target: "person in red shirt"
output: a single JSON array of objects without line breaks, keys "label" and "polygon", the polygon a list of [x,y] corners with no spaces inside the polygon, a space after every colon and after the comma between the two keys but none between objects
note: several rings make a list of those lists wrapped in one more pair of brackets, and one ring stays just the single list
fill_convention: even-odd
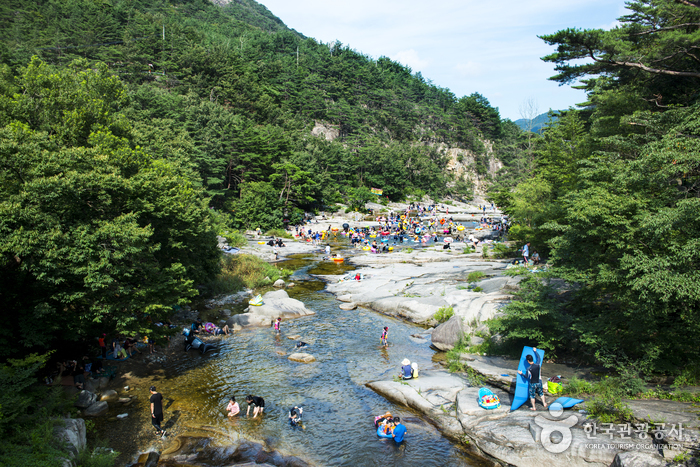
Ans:
[{"label": "person in red shirt", "polygon": [[104,359],[106,359],[107,353],[107,349],[105,341],[106,334],[104,332],[101,337],[98,338],[98,342],[101,349],[102,357]]}]

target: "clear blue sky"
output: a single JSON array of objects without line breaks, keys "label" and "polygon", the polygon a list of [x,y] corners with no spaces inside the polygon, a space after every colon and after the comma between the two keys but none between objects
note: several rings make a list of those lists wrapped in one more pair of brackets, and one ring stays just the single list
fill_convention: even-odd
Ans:
[{"label": "clear blue sky", "polygon": [[584,92],[546,80],[554,74],[553,65],[539,59],[554,50],[536,37],[570,27],[585,28],[612,28],[618,17],[626,13],[623,0],[369,0],[258,0],[290,27],[307,36],[326,43],[336,40],[374,58],[387,56],[420,72],[438,86],[449,89],[459,97],[477,92],[488,98],[492,105],[499,108],[502,117],[514,120],[521,118],[520,109],[525,100],[533,99],[541,114],[549,109],[563,109],[585,100]]}]

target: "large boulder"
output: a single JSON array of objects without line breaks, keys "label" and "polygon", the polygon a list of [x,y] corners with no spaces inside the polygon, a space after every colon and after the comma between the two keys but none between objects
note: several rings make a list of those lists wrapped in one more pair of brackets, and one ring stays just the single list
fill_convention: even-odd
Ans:
[{"label": "large boulder", "polygon": [[357,308],[357,304],[353,303],[342,303],[339,305],[339,309],[348,311],[353,310]]},{"label": "large boulder", "polygon": [[294,353],[288,356],[289,360],[302,363],[311,363],[317,360],[310,354],[304,353]]},{"label": "large boulder", "polygon": [[102,393],[100,399],[100,401],[113,402],[117,401],[119,397],[117,392],[113,390],[109,389],[102,391]]},{"label": "large boulder", "polygon": [[80,409],[85,409],[87,408],[97,401],[97,396],[92,392],[84,390],[79,393],[77,401],[74,404],[74,406]]},{"label": "large boulder", "polygon": [[285,287],[285,283],[282,279],[278,279],[278,280],[274,282],[273,286],[277,288],[283,288]]},{"label": "large boulder", "polygon": [[285,319],[290,319],[315,314],[306,307],[303,302],[289,297],[285,290],[277,290],[266,293],[263,297],[263,304],[260,306],[250,306],[247,313],[240,314],[232,316],[227,322],[230,326],[236,324],[242,327],[257,326],[268,326],[278,317]]},{"label": "large boulder", "polygon": [[84,419],[62,419],[54,428],[54,435],[65,447],[74,460],[79,454],[86,446],[86,427]]},{"label": "large boulder", "polygon": [[109,408],[107,401],[98,401],[93,404],[83,411],[83,416],[88,417],[98,417],[104,415],[108,412]]},{"label": "large boulder", "polygon": [[463,326],[461,317],[454,315],[448,321],[437,326],[431,335],[431,338],[433,346],[440,350],[445,351],[451,350],[463,336]]}]

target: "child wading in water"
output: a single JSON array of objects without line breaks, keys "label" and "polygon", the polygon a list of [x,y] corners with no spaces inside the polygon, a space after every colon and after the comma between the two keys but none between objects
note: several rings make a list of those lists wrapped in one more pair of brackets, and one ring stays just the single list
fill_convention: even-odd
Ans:
[{"label": "child wading in water", "polygon": [[388,327],[384,327],[383,330],[381,337],[381,345],[385,346],[383,347],[388,347]]},{"label": "child wading in water", "polygon": [[276,334],[280,334],[281,333],[280,329],[281,317],[278,317],[274,323],[274,327]]}]

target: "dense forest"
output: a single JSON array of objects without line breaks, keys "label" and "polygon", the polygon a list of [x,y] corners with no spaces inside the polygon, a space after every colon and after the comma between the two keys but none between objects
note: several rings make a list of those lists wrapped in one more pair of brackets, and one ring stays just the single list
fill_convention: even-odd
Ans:
[{"label": "dense forest", "polygon": [[[219,269],[215,236],[223,228],[276,228],[299,221],[304,211],[317,210],[342,202],[359,209],[372,198],[370,187],[383,188],[386,199],[400,200],[411,194],[471,198],[471,180],[449,175],[442,145],[470,150],[474,154],[473,171],[485,175],[488,159],[484,142],[491,139],[508,159],[521,134],[510,121],[502,122],[497,110],[479,93],[460,98],[388,58],[371,59],[337,42],[325,45],[287,28],[280,20],[254,1],[236,1],[222,7],[205,1],[118,1],[98,4],[88,0],[9,2],[0,5],[0,62],[0,130],[2,134],[2,293],[12,325],[0,332],[3,344],[20,341],[20,346],[1,345],[3,354],[50,346],[52,339],[91,337],[99,326],[133,329],[144,315],[157,316],[197,295],[197,287]],[[338,136],[330,139],[310,135],[317,124]],[[32,331],[39,320],[45,322],[42,334]]]},{"label": "dense forest", "polygon": [[[470,150],[471,173],[487,176],[489,140],[509,161],[523,140],[519,130],[477,93],[460,98],[388,58],[371,59],[337,42],[325,45],[289,29],[269,11],[252,0],[236,0],[222,7],[204,0],[167,1],[11,0],[0,3],[0,297],[3,303],[0,337],[0,464],[30,466],[60,465],[60,448],[53,437],[51,417],[69,411],[71,403],[36,383],[36,372],[59,357],[95,346],[95,336],[139,333],[157,339],[166,331],[153,325],[207,290],[207,284],[230,273],[221,257],[215,236],[247,228],[273,229],[300,222],[304,211],[318,211],[340,202],[360,210],[373,197],[370,187],[383,188],[386,201],[427,194],[471,199],[472,180],[449,175],[444,147]],[[82,465],[110,465],[110,455],[91,459],[89,454]],[[314,136],[314,127],[333,137]]]},{"label": "dense forest", "polygon": [[[551,355],[602,363],[631,378],[670,374],[680,383],[700,380],[700,104],[700,2],[693,0],[632,0],[618,26],[610,30],[566,29],[540,37],[555,49],[544,60],[555,65],[554,81],[582,89],[582,104],[554,115],[542,133],[525,133],[477,93],[461,98],[384,56],[374,60],[338,42],[324,44],[292,30],[254,0],[235,0],[222,7],[203,0],[164,1],[8,0],[0,4],[0,296],[3,302],[0,355],[0,432],[8,443],[0,444],[0,462],[9,465],[43,465],[56,457],[45,415],[61,404],[50,397],[41,409],[32,407],[35,374],[59,342],[84,347],[100,332],[157,332],[146,323],[169,317],[172,307],[190,302],[222,268],[216,234],[255,226],[266,230],[298,222],[304,211],[318,211],[339,202],[360,210],[373,197],[370,187],[383,188],[386,199],[400,200],[412,195],[472,199],[472,181],[449,174],[444,146],[471,151],[474,173],[485,178],[489,156],[504,163],[488,194],[512,218],[511,241],[529,242],[548,259],[548,273],[527,276],[504,316],[489,325],[508,344],[536,343]],[[314,127],[334,137],[312,136]]]},{"label": "dense forest", "polygon": [[675,375],[680,385],[700,379],[700,163],[700,2],[681,0],[637,0],[628,2],[629,14],[619,18],[620,25],[610,30],[566,29],[540,38],[556,49],[543,60],[555,64],[557,74],[550,79],[563,84],[577,83],[587,99],[576,108],[562,113],[532,145],[526,169],[500,178],[490,194],[516,221],[510,236],[521,244],[528,240],[554,264],[549,281],[525,280],[518,300],[509,305],[506,317],[492,324],[492,329],[517,342],[535,340],[551,354],[601,362],[633,378],[656,373]]}]

